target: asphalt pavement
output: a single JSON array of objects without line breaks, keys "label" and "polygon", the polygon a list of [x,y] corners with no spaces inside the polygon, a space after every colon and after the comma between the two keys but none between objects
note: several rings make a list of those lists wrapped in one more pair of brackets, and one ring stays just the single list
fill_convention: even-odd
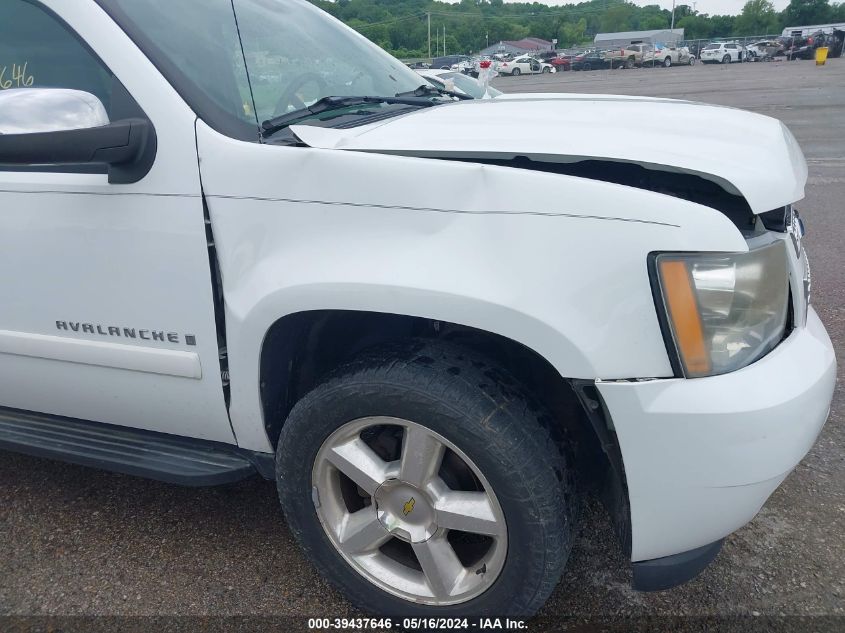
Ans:
[{"label": "asphalt pavement", "polygon": [[[316,572],[296,547],[279,511],[274,484],[257,478],[221,488],[189,489],[0,451],[0,616],[263,616],[266,622],[301,622],[308,616],[349,616],[357,614]],[[566,574],[537,621],[529,622],[531,630],[552,630],[558,617],[631,616],[845,616],[845,398],[840,377],[829,421],[815,447],[750,524],[729,537],[720,556],[700,577],[675,590],[649,595],[630,590],[630,569],[614,541],[608,520],[598,503],[589,502]],[[608,93],[674,97],[745,108],[782,119],[795,134],[809,160],[810,180],[806,198],[799,206],[808,228],[806,243],[813,267],[813,302],[832,338],[840,360],[845,352],[845,58],[818,68],[808,61],[583,72],[495,79],[494,84],[503,91]],[[822,622],[845,628],[845,618],[816,618],[811,628]],[[16,620],[0,620],[0,628],[11,629]],[[167,619],[152,628],[166,630]],[[705,125],[691,134],[708,134]]]}]

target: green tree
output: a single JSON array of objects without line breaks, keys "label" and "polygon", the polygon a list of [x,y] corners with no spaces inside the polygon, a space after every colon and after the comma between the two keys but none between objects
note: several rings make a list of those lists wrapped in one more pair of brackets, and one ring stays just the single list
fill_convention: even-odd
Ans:
[{"label": "green tree", "polygon": [[559,43],[559,47],[571,47],[582,43],[587,40],[586,33],[587,24],[586,19],[582,17],[576,22],[569,22],[563,25]]},{"label": "green tree", "polygon": [[638,24],[635,30],[649,30],[668,29],[670,25],[670,21],[663,16],[659,15],[653,15],[651,16],[646,16],[640,19]]},{"label": "green tree", "polygon": [[780,31],[780,25],[779,18],[775,10],[773,3],[768,0],[748,0],[744,6],[742,12],[736,19],[734,26],[734,33],[737,35],[753,35],[772,34]]},{"label": "green tree", "polygon": [[[646,30],[665,29],[669,28],[671,19],[671,12],[660,8],[658,5],[648,5],[641,8],[635,9],[632,19],[632,28],[636,30]],[[680,17],[676,7],[676,23]]]},{"label": "green tree", "polygon": [[683,4],[678,4],[675,8],[675,23],[678,24],[679,20],[684,18],[695,14],[694,10],[689,5]]},{"label": "green tree", "polygon": [[616,32],[632,30],[632,19],[636,10],[634,5],[625,2],[608,8],[601,17],[600,22],[602,32]]},{"label": "green tree", "polygon": [[828,0],[790,0],[789,4],[783,12],[782,16],[786,26],[813,25],[828,22],[831,18],[833,12]]},{"label": "green tree", "polygon": [[690,40],[697,39],[706,39],[712,37],[712,25],[708,15],[689,15],[676,22],[676,28],[683,28],[685,38]]},{"label": "green tree", "polygon": [[711,37],[725,37],[729,36],[733,33],[736,16],[726,15],[716,15],[709,18],[711,29]]}]

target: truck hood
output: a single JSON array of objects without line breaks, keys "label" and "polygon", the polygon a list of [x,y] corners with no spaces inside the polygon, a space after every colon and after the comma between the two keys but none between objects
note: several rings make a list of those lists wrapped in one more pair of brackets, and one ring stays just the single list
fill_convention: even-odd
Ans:
[{"label": "truck hood", "polygon": [[350,129],[337,129],[303,125],[292,126],[292,130],[305,144],[316,148],[374,152],[434,158],[507,160],[522,156],[545,162],[575,162],[583,160],[607,160],[634,163],[650,169],[694,174],[716,182],[731,193],[742,195],[757,214],[803,199],[808,167],[795,138],[779,120],[738,109],[676,100],[615,95],[530,95],[461,102],[423,109],[385,121]]}]

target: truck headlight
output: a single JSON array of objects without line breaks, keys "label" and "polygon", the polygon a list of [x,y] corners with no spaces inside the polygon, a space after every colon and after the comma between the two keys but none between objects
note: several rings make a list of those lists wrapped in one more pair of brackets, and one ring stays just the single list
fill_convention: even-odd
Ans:
[{"label": "truck headlight", "polygon": [[776,346],[785,334],[789,297],[789,277],[787,256],[784,243],[780,240],[773,244],[744,253],[657,254],[654,260],[653,272],[659,292],[657,307],[665,318],[685,377],[700,377],[726,373],[748,365],[763,356]]}]

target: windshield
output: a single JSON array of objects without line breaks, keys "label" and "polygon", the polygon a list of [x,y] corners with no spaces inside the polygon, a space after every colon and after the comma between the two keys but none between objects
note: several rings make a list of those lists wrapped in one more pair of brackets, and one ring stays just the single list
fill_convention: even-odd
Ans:
[{"label": "windshield", "polygon": [[194,0],[97,0],[139,45],[200,117],[219,131],[246,140],[257,140],[260,122],[305,107],[326,96],[367,96],[390,97],[411,91],[425,83],[417,74],[352,29],[304,0]]},{"label": "windshield", "polygon": [[399,93],[411,91],[423,84],[417,74],[362,36],[304,0],[234,0],[258,120],[262,121],[308,105],[326,96],[347,96],[360,95],[392,97]]}]

